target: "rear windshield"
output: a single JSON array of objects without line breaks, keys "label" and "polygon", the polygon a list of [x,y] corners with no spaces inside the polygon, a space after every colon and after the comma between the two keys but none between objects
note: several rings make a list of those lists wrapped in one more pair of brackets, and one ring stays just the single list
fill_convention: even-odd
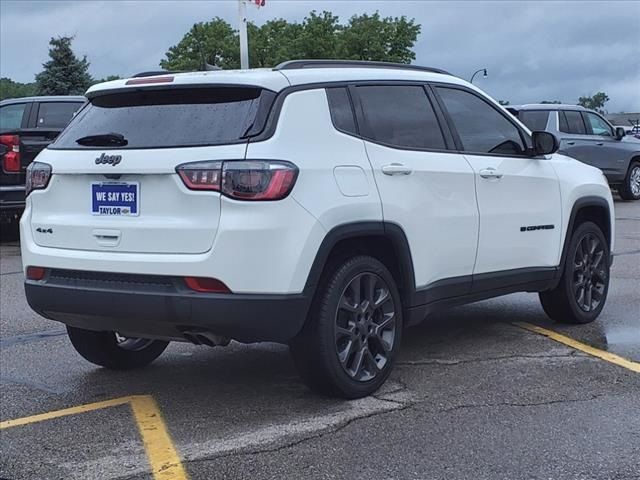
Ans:
[{"label": "rear windshield", "polygon": [[541,131],[546,130],[549,113],[549,111],[541,111],[523,110],[518,113],[518,117],[520,121],[526,125],[531,131]]},{"label": "rear windshield", "polygon": [[[261,131],[275,95],[272,91],[249,87],[221,87],[217,88],[177,88],[115,93],[94,97],[86,107],[78,113],[68,127],[49,148],[56,149],[84,149],[112,147],[128,149],[135,148],[160,148],[217,145],[235,143]],[[115,133],[126,140],[126,147],[92,142],[87,145],[80,145],[77,140],[90,136],[101,136]]]}]

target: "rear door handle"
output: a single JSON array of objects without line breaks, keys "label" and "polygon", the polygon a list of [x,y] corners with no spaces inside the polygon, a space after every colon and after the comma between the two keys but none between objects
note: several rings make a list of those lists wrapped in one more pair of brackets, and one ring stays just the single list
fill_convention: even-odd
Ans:
[{"label": "rear door handle", "polygon": [[567,144],[568,145],[575,145],[575,141],[570,141],[566,142]]},{"label": "rear door handle", "polygon": [[404,165],[399,163],[392,163],[387,165],[382,166],[382,172],[387,175],[410,175],[412,172],[412,170]]},{"label": "rear door handle", "polygon": [[598,146],[602,146],[605,144],[602,142],[598,142],[597,144]]},{"label": "rear door handle", "polygon": [[502,178],[503,174],[499,172],[499,171],[492,167],[481,169],[479,173],[482,178],[489,179],[498,179]]}]

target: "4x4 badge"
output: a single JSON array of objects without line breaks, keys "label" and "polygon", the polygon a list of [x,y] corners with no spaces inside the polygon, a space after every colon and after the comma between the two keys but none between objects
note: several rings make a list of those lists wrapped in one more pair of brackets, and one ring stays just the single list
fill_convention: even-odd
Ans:
[{"label": "4x4 badge", "polygon": [[122,159],[121,155],[107,155],[104,153],[102,153],[101,156],[96,158],[95,161],[96,165],[103,164],[110,164],[114,166],[120,163]]}]

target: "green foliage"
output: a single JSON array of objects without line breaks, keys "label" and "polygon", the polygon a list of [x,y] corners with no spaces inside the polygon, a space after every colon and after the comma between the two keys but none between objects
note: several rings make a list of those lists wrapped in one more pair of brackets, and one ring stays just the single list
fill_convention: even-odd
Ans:
[{"label": "green foliage", "polygon": [[546,100],[544,100],[539,103],[544,104],[562,104],[562,102],[558,100],[554,100],[550,101]]},{"label": "green foliage", "polygon": [[421,29],[420,25],[416,25],[414,19],[408,21],[405,16],[381,18],[378,12],[371,15],[365,14],[352,16],[348,23],[339,36],[339,44],[338,57],[347,59],[362,60],[384,61],[404,63],[409,63],[416,58],[412,48]]},{"label": "green foliage", "polygon": [[43,71],[36,75],[37,94],[42,95],[82,95],[93,82],[93,80],[88,72],[89,63],[86,58],[86,56],[81,59],[77,58],[73,52],[71,47],[72,37],[59,37],[57,38],[52,38],[49,43],[51,47],[49,51],[50,60],[43,64]]},{"label": "green foliage", "polygon": [[0,100],[30,96],[35,95],[36,89],[35,83],[25,83],[15,82],[8,78],[4,77],[0,79]]},{"label": "green foliage", "polygon": [[122,78],[118,75],[110,75],[101,79],[97,79],[92,82],[92,86],[94,84],[106,82],[120,79]]},{"label": "green foliage", "polygon": [[[353,16],[346,25],[341,25],[338,17],[327,11],[320,13],[312,10],[301,23],[292,23],[282,19],[271,20],[258,27],[250,22],[247,26],[251,67],[271,67],[286,60],[295,59],[342,58],[347,59],[374,60],[409,63],[416,57],[412,49],[421,27],[405,17],[380,17],[379,13]],[[216,16],[212,21],[195,24],[177,45],[170,47],[160,65],[164,69],[181,71],[204,70],[207,63],[226,69],[239,67],[239,42],[237,32],[225,21]]]},{"label": "green foliage", "polygon": [[600,113],[604,114],[604,106],[607,101],[609,101],[609,97],[603,92],[599,92],[592,96],[588,96],[580,97],[577,104],[586,108],[594,110]]},{"label": "green foliage", "polygon": [[239,67],[239,49],[237,35],[230,25],[220,17],[215,17],[212,21],[196,23],[177,45],[171,47],[165,54],[166,58],[160,61],[160,65],[164,70],[183,71],[205,70],[205,64],[214,65],[226,69]]}]

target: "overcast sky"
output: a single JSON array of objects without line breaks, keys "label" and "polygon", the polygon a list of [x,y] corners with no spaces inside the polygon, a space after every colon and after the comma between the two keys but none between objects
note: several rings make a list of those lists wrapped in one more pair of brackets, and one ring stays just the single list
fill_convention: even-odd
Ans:
[{"label": "overcast sky", "polygon": [[[640,1],[571,1],[567,2],[473,1],[462,2],[408,1],[334,1],[266,0],[266,6],[260,9],[249,7],[249,19],[259,24],[277,17],[299,22],[311,10],[330,10],[344,21],[354,14],[378,12],[385,16],[407,15],[422,25],[422,31],[415,46],[417,64],[440,67],[467,79],[476,69],[487,67],[489,77],[476,76],[475,83],[497,99],[509,100],[513,104],[559,99],[567,103],[576,103],[579,96],[605,91],[611,99],[607,106],[609,112],[640,111]],[[220,16],[235,26],[237,19],[237,4],[236,0],[198,1],[26,1],[0,0],[0,75],[22,82],[31,81],[47,59],[48,43],[51,36],[75,35],[74,50],[91,61],[90,73],[98,79],[114,73],[122,76],[156,68],[167,49],[178,42],[194,23]]]}]

